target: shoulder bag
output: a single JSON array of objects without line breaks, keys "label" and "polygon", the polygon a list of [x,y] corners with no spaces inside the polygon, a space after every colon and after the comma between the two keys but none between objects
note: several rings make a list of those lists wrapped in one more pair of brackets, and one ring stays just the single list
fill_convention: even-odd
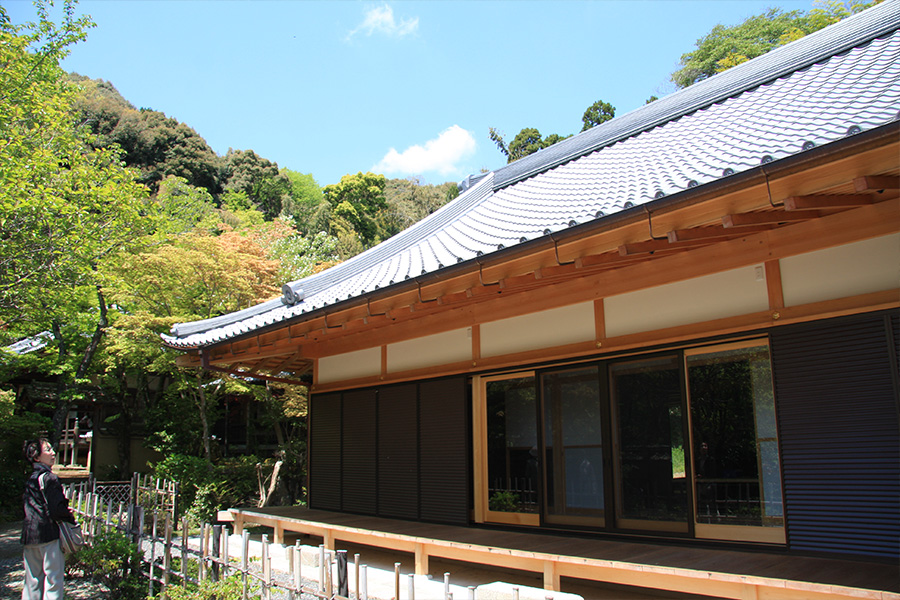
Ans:
[{"label": "shoulder bag", "polygon": [[[58,526],[59,530],[59,539],[61,548],[64,554],[70,554],[76,552],[85,545],[81,524],[62,521],[54,519]],[[39,475],[39,485],[49,510],[49,506],[44,489],[44,477],[46,473]]]}]

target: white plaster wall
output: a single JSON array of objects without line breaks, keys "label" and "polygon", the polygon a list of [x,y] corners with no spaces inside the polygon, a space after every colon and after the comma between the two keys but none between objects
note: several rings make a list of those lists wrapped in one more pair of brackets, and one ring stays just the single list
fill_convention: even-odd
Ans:
[{"label": "white plaster wall", "polygon": [[472,360],[472,349],[471,330],[465,328],[422,337],[388,345],[387,350],[387,370],[391,373],[463,361]]},{"label": "white plaster wall", "polygon": [[322,384],[370,376],[377,376],[381,374],[381,347],[375,347],[367,349],[321,358],[318,361],[318,383]]},{"label": "white plaster wall", "polygon": [[594,313],[593,302],[586,302],[511,318],[484,323],[480,326],[481,353],[482,357],[489,357],[592,340],[595,336]]},{"label": "white plaster wall", "polygon": [[793,306],[880,291],[895,289],[900,285],[900,233],[899,233],[781,259],[782,286],[786,306]]},{"label": "white plaster wall", "polygon": [[604,308],[607,337],[614,337],[701,322],[766,310],[768,306],[768,297],[763,265],[755,265],[605,298]]}]

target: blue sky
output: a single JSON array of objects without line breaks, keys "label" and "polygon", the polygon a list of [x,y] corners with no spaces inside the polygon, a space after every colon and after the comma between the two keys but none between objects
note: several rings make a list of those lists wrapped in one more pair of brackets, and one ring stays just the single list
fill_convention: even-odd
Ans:
[{"label": "blue sky", "polygon": [[[470,173],[501,167],[506,161],[488,137],[489,126],[501,130],[509,141],[522,127],[536,127],[544,135],[577,133],[584,110],[599,98],[613,104],[619,116],[642,105],[648,97],[675,91],[668,78],[682,56],[717,23],[732,25],[771,6],[809,11],[813,0],[587,1],[422,2],[161,0],[81,1],[76,10],[91,15],[97,25],[62,64],[66,70],[110,81],[133,105],[161,111],[191,126],[222,156],[231,148],[254,151],[282,167],[313,175],[321,186],[339,181],[343,174],[372,170],[392,177],[417,177],[426,184],[460,180]],[[32,20],[35,13],[30,1],[3,1],[14,23]]]}]

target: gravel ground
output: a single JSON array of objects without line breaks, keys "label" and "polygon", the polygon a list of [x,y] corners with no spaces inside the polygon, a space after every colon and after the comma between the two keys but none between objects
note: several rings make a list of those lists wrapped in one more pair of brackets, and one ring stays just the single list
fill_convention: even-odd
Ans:
[{"label": "gravel ground", "polygon": [[[21,522],[0,524],[0,600],[17,600],[21,599],[24,577],[24,570],[22,562],[22,546],[19,540],[21,531]],[[67,578],[65,584],[65,595],[68,600],[87,600],[105,597],[107,591],[104,587],[82,579],[72,578]]]}]

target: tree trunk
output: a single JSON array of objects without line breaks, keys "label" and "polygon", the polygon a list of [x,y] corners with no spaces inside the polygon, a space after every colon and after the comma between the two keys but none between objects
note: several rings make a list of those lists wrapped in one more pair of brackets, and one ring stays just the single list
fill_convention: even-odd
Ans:
[{"label": "tree trunk", "polygon": [[[101,288],[97,285],[97,297],[99,316],[97,324],[73,378],[60,376],[57,382],[57,396],[54,414],[52,418],[53,430],[50,434],[50,441],[55,447],[61,438],[72,403],[69,400],[69,394],[78,387],[78,382],[84,378],[100,345],[105,330],[108,325],[107,306]],[[63,363],[68,354],[68,348],[64,341],[61,330],[61,324],[55,319],[52,326],[54,336],[57,341],[59,349],[59,363]]]},{"label": "tree trunk", "polygon": [[207,414],[207,400],[205,387],[203,385],[203,371],[199,370],[197,375],[198,387],[198,393],[199,407],[202,431],[202,441],[205,459],[212,461],[210,442],[210,435]]},{"label": "tree trunk", "polygon": [[271,477],[268,480],[268,488],[266,485],[266,480],[261,472],[263,468],[261,464],[256,464],[259,485],[260,497],[258,504],[259,508],[267,506],[271,500],[277,487],[279,480],[279,475],[283,460],[278,460],[274,465]]}]

